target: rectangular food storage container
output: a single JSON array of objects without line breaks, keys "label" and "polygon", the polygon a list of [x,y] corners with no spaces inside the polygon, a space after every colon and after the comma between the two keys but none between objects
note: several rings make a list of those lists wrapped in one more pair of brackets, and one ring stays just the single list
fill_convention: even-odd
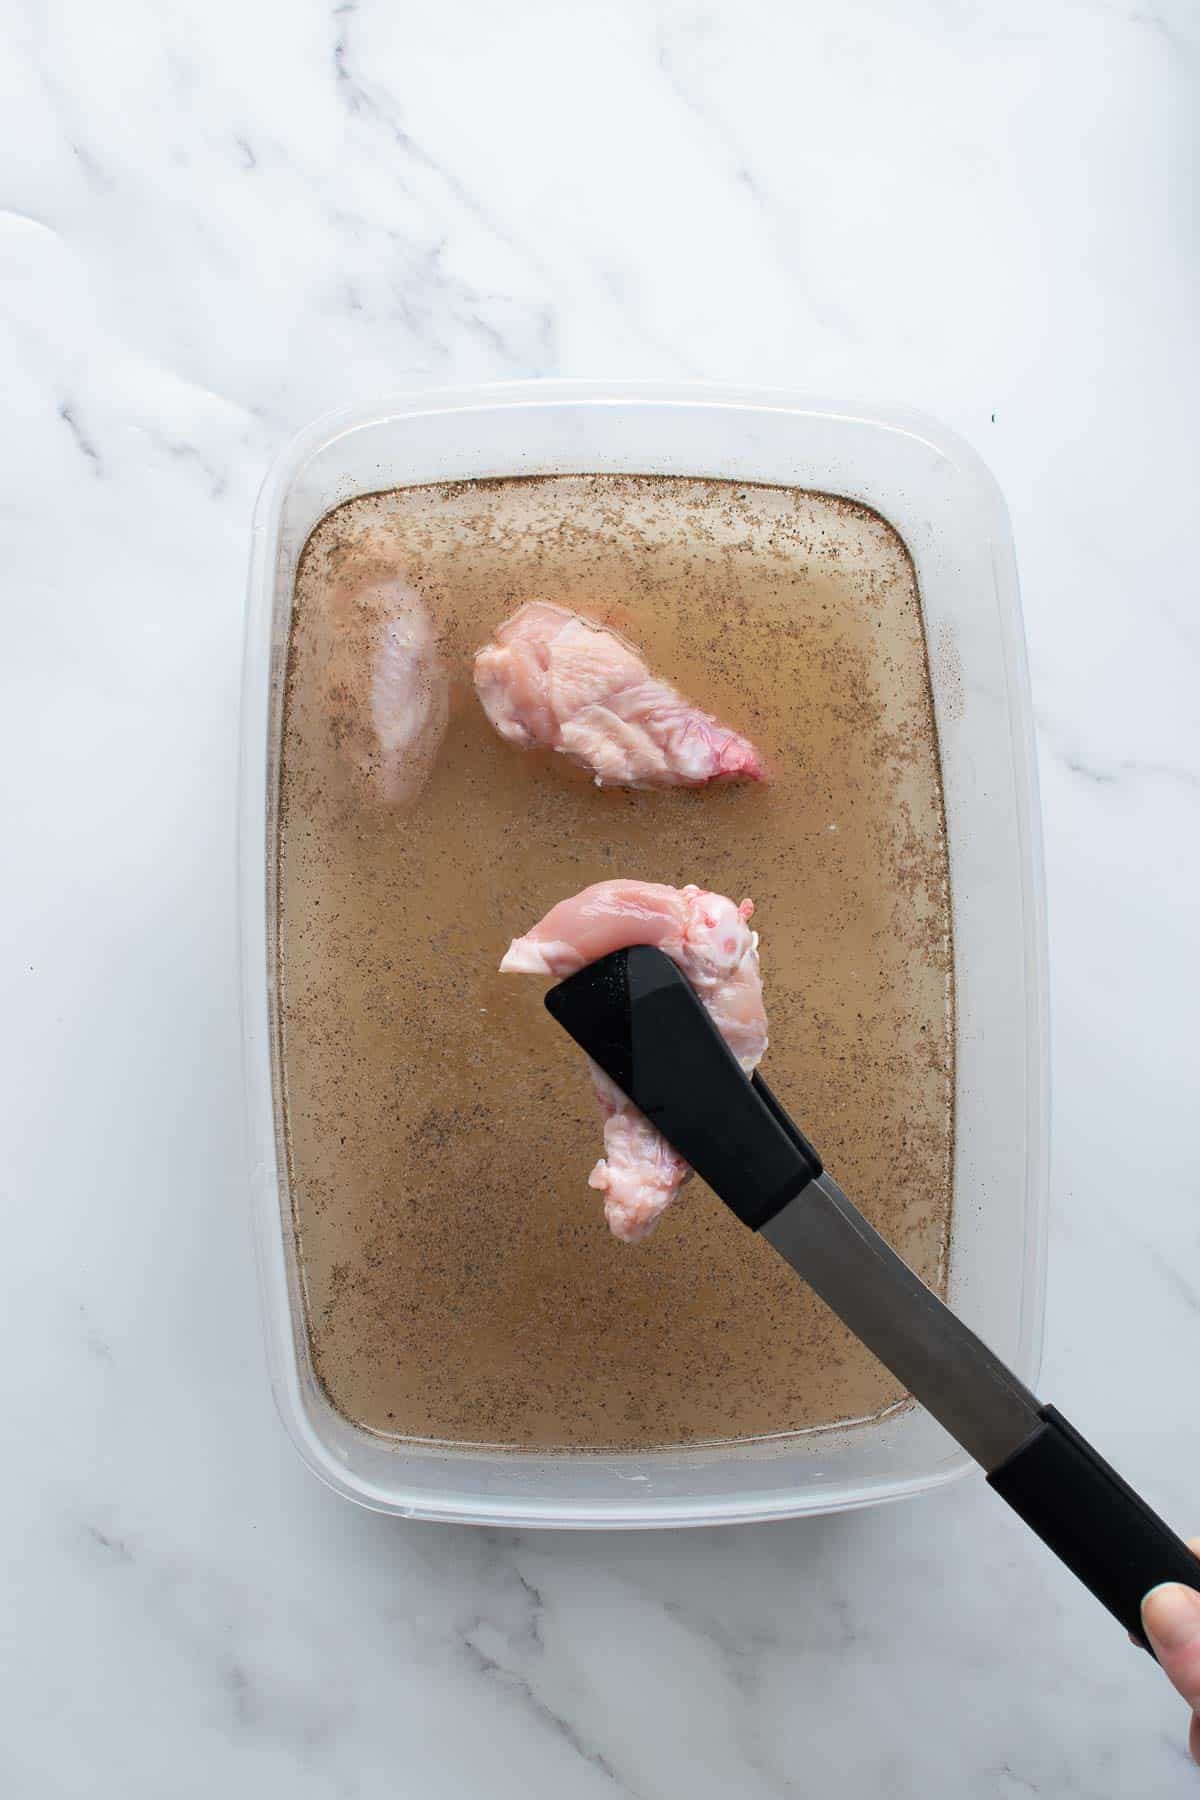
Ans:
[{"label": "rectangular food storage container", "polygon": [[317,420],[282,452],[267,476],[255,515],[246,643],[241,777],[243,982],[252,1200],[273,1387],[285,1425],[309,1467],[349,1499],[399,1515],[466,1522],[573,1528],[705,1525],[853,1508],[927,1490],[962,1475],[970,1459],[915,1405],[867,1425],[701,1449],[620,1454],[500,1452],[380,1438],[348,1422],[327,1401],[310,1363],[280,1121],[274,988],[275,808],[285,661],[294,576],[306,538],[325,513],[353,496],[398,486],[535,474],[632,473],[732,479],[818,490],[872,506],[900,533],[915,563],[927,639],[943,775],[951,873],[957,1027],[956,1128],[948,1300],[1029,1384],[1036,1378],[1042,1315],[1047,1144],[1044,922],[1030,701],[1011,532],[999,489],[974,452],[935,423],[905,412],[822,405],[781,393],[680,385],[549,382],[411,395]]}]

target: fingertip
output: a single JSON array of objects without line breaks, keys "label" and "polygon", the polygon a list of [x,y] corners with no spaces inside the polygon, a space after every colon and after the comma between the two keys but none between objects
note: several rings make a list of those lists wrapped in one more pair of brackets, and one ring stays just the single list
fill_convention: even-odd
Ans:
[{"label": "fingertip", "polygon": [[1157,1651],[1176,1654],[1200,1647],[1200,1592],[1177,1582],[1168,1582],[1155,1587],[1144,1597],[1141,1608],[1143,1624]]}]

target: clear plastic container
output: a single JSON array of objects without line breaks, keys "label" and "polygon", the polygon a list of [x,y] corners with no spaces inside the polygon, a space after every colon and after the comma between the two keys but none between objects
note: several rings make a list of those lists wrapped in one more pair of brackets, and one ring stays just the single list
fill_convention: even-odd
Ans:
[{"label": "clear plastic container", "polygon": [[965,1473],[970,1459],[915,1405],[871,1424],[683,1452],[527,1453],[383,1439],[349,1423],[328,1402],[311,1368],[278,1113],[274,973],[275,808],[284,665],[296,564],[310,531],[327,512],[350,497],[395,486],[530,474],[613,472],[738,479],[820,490],[871,505],[893,524],[913,556],[923,607],[941,751],[950,852],[957,1012],[956,1138],[949,1302],[1031,1385],[1037,1372],[1042,1321],[1047,1153],[1047,1043],[1043,892],[1030,700],[1011,531],[1001,494],[977,455],[937,424],[906,412],[819,405],[787,394],[686,385],[546,382],[411,395],[320,419],[286,446],[267,476],[254,518],[243,697],[241,889],[245,1050],[253,1208],[273,1386],[283,1421],[307,1464],[340,1493],[377,1510],[438,1520],[572,1528],[707,1525],[858,1507],[931,1489]]}]

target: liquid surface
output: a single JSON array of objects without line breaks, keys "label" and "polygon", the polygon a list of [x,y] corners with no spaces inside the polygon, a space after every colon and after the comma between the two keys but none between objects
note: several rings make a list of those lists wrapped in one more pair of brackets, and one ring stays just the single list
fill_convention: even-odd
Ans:
[{"label": "liquid surface", "polygon": [[[867,508],[796,490],[652,477],[558,477],[401,490],[352,501],[325,518],[308,542],[297,579],[289,655],[279,795],[278,1008],[285,1132],[313,1365],[332,1402],[350,1419],[382,1434],[523,1447],[646,1447],[787,1433],[875,1415],[904,1399],[899,1386],[762,1242],[694,1179],[646,1246],[613,1242],[585,1179],[600,1149],[600,1128],[583,1059],[542,1010],[543,983],[495,972],[506,945],[567,893],[616,874],[754,897],[772,1042],[762,1070],[851,1196],[926,1280],[942,1283],[951,1204],[953,1029],[948,877],[936,739],[915,574],[899,537]],[[470,685],[471,654],[520,603],[543,597],[624,631],[665,678],[760,746],[773,777],[766,786],[651,793],[600,791],[560,756],[509,749],[491,731]],[[353,781],[318,700],[323,617],[333,585],[400,574],[425,596],[454,676],[449,727],[430,781],[407,811],[373,806]]]}]

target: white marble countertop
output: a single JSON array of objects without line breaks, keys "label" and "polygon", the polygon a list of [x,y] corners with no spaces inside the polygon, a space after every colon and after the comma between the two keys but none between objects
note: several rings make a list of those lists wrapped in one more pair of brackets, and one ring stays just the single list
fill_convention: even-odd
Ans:
[{"label": "white marble countertop", "polygon": [[299,1465],[268,1396],[246,1211],[238,1056],[233,861],[238,678],[249,509],[267,460],[290,430],[329,405],[418,384],[549,374],[731,378],[908,403],[940,416],[975,444],[1001,479],[1015,519],[1037,708],[1049,888],[1056,1130],[1043,1386],[1177,1524],[1200,1530],[1200,1235],[1195,1152],[1200,755],[1197,739],[1195,242],[1189,182],[1200,38],[1192,0],[917,0],[854,6],[444,2],[11,1],[2,69],[6,171],[0,220],[6,641],[2,680],[6,1248],[0,1273],[8,1460],[3,1492],[0,1787],[8,1800],[373,1796],[863,1797],[1184,1796],[1200,1793],[1175,1696],[979,1481],[873,1514],[697,1534],[562,1537],[395,1524],[335,1499]]}]

